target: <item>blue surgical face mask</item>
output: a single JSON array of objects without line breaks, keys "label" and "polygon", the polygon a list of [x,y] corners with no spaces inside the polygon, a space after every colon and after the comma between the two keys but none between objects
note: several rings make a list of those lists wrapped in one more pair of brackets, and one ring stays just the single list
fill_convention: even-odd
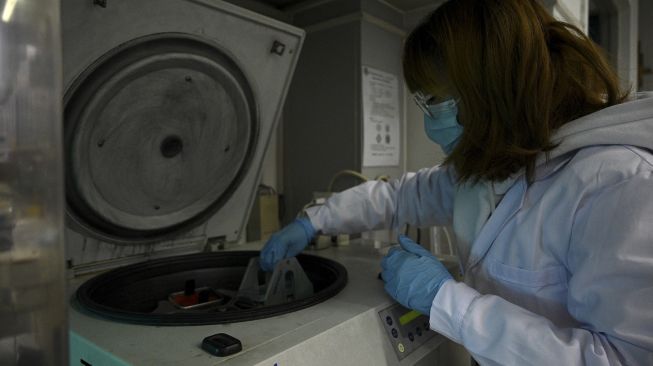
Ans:
[{"label": "blue surgical face mask", "polygon": [[428,138],[440,146],[447,155],[451,153],[458,142],[463,131],[463,127],[458,123],[457,118],[458,110],[456,101],[451,99],[444,102],[428,106],[429,115],[425,113],[424,118],[425,131]]}]

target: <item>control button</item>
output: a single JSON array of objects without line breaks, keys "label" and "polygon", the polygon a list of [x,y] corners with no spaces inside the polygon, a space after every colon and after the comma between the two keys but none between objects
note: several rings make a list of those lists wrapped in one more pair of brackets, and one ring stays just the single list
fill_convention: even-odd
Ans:
[{"label": "control button", "polygon": [[409,331],[408,337],[411,342],[414,341],[414,336],[411,331],[410,333]]},{"label": "control button", "polygon": [[390,327],[393,323],[393,321],[391,317],[389,316],[387,316],[386,318],[386,322]]},{"label": "control button", "polygon": [[391,331],[392,335],[394,338],[398,338],[398,332],[394,327]]},{"label": "control button", "polygon": [[416,333],[418,336],[422,336],[422,331],[421,327],[417,327],[416,329]]},{"label": "control button", "polygon": [[401,343],[398,344],[398,349],[400,353],[404,353],[405,352],[405,348],[403,344]]}]

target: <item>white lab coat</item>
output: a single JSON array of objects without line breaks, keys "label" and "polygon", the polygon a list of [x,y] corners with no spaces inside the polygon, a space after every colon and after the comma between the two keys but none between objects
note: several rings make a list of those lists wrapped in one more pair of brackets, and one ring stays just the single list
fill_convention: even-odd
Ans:
[{"label": "white lab coat", "polygon": [[[465,279],[464,283],[446,281],[431,304],[430,321],[432,329],[461,344],[483,365],[615,365],[653,365],[653,153],[653,97],[621,104],[581,118],[562,127],[554,139],[560,143],[547,161],[542,157],[533,183],[528,185],[522,175],[509,188],[469,248],[459,248]],[[436,167],[409,174],[391,183],[369,182],[334,196],[325,205],[306,210],[316,229],[326,233],[351,233],[387,227],[397,228],[406,223],[419,226],[452,224],[456,188],[453,169]]]}]

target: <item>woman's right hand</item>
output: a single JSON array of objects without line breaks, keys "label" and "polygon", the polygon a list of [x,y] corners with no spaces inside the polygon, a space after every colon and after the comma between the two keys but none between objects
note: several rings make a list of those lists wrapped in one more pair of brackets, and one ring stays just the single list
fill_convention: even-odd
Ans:
[{"label": "woman's right hand", "polygon": [[308,218],[301,218],[296,220],[271,236],[261,251],[260,258],[260,266],[263,271],[272,271],[275,267],[277,263],[283,259],[293,257],[300,253],[310,242],[316,233],[315,229]]}]

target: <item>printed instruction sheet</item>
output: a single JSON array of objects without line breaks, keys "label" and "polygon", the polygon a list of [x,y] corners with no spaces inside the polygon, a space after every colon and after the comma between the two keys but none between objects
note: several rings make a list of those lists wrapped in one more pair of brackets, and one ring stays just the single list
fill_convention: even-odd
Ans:
[{"label": "printed instruction sheet", "polygon": [[363,124],[363,166],[367,167],[382,166],[399,166],[400,150],[400,120],[399,97],[399,83],[396,75],[363,65],[362,74]]}]

